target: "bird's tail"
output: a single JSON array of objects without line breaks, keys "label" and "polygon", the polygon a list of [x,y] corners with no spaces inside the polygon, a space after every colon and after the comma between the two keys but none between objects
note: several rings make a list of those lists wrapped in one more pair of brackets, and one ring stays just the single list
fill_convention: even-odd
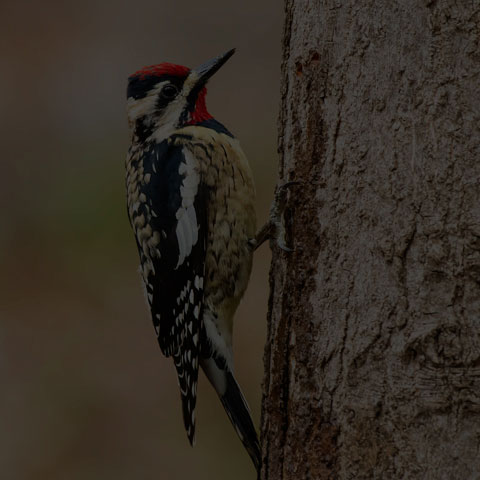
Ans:
[{"label": "bird's tail", "polygon": [[195,417],[196,395],[198,376],[198,362],[195,369],[195,362],[185,362],[181,353],[177,355],[174,354],[174,361],[177,372],[177,376],[181,394],[183,419],[189,441],[192,446],[195,444]]},{"label": "bird's tail", "polygon": [[258,473],[261,464],[259,440],[253,423],[248,405],[233,375],[226,365],[219,368],[214,359],[210,358],[208,359],[203,359],[201,364],[204,371],[217,392],[227,414],[239,437],[250,456]]},{"label": "bird's tail", "polygon": [[222,403],[238,435],[249,454],[258,472],[260,467],[260,448],[257,433],[253,424],[249,408],[247,403],[235,379],[230,371],[226,371],[227,381],[227,386],[225,394],[221,398]]}]

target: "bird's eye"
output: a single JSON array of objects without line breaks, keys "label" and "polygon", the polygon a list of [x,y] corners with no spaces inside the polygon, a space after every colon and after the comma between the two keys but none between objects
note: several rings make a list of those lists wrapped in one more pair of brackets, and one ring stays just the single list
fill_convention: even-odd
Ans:
[{"label": "bird's eye", "polygon": [[163,88],[161,92],[163,97],[167,98],[168,99],[172,99],[177,93],[178,92],[176,87],[174,86],[175,85],[169,84],[164,87]]}]

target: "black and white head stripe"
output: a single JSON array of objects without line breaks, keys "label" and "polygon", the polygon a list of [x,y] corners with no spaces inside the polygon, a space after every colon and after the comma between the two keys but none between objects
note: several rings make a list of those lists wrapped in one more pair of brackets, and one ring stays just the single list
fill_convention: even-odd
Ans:
[{"label": "black and white head stripe", "polygon": [[[149,90],[146,91],[138,86],[132,86],[133,94],[127,98],[127,111],[130,122],[138,136],[138,128],[142,129],[146,126],[150,127],[152,134],[156,132],[155,140],[159,143],[174,131],[185,108],[185,100],[182,94],[182,89],[183,82],[172,83],[169,79],[157,79],[152,85],[148,84]],[[148,138],[139,138],[144,142]],[[160,134],[162,138],[158,138]]]},{"label": "black and white head stripe", "polygon": [[185,77],[181,77],[174,75],[165,74],[160,76],[155,75],[141,76],[133,76],[129,78],[127,90],[127,98],[132,98],[136,100],[143,98],[152,92],[159,83],[164,85],[169,84],[175,86],[179,92],[182,90],[185,79]]},{"label": "black and white head stripe", "polygon": [[[208,72],[186,69],[188,68],[166,64],[168,67],[146,69],[130,77],[127,92],[127,110],[130,125],[138,139],[142,142],[154,141],[160,143],[174,133],[174,129],[191,124],[200,124],[204,122],[213,120],[206,107],[206,93],[205,84],[209,77]],[[211,65],[212,71],[217,71]]]}]

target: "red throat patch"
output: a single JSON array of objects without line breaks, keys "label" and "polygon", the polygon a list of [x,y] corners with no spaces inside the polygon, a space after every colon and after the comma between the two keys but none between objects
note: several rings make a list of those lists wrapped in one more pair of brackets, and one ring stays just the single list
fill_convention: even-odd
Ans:
[{"label": "red throat patch", "polygon": [[191,125],[199,123],[213,118],[207,110],[206,103],[206,96],[207,90],[205,86],[200,92],[198,96],[196,101],[195,108],[191,114],[191,118],[188,123]]}]

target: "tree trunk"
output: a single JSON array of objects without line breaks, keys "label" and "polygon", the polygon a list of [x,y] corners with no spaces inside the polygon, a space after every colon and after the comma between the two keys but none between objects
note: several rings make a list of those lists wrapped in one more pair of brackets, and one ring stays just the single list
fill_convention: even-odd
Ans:
[{"label": "tree trunk", "polygon": [[262,479],[480,479],[480,85],[480,4],[476,1],[433,0],[429,1],[286,0],[279,149],[281,154],[280,183],[295,180],[300,184],[291,187],[286,210],[287,239],[294,248],[292,254],[274,248],[270,279],[271,289],[262,417],[263,461]]}]

